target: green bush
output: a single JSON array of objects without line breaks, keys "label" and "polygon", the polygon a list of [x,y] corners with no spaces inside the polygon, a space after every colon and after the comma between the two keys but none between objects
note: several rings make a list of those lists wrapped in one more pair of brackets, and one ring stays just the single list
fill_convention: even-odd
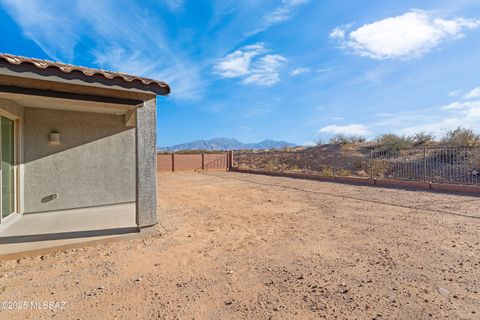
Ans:
[{"label": "green bush", "polygon": [[264,169],[269,172],[272,172],[277,170],[277,165],[271,162],[269,162],[265,164]]},{"label": "green bush", "polygon": [[445,133],[441,140],[442,143],[450,147],[469,147],[476,146],[480,145],[480,135],[475,134],[473,130],[464,128],[463,127],[459,127],[453,130],[449,131]]},{"label": "green bush", "polygon": [[371,164],[371,172],[369,173],[373,175],[373,177],[384,177],[389,165],[388,161],[384,160],[373,160]]},{"label": "green bush", "polygon": [[363,136],[353,135],[349,136],[342,134],[338,134],[330,138],[329,142],[332,144],[338,144],[342,145],[347,144],[353,144],[362,143],[368,140],[364,137]]},{"label": "green bush", "polygon": [[350,176],[350,171],[347,169],[337,169],[336,171],[336,175],[339,176]]},{"label": "green bush", "polygon": [[377,148],[386,149],[402,149],[411,148],[413,145],[413,139],[410,137],[402,135],[403,136],[401,136],[389,133],[391,134],[384,134],[378,137],[375,142]]},{"label": "green bush", "polygon": [[427,146],[431,145],[435,143],[434,135],[432,133],[424,132],[420,132],[415,134],[414,134],[411,139],[415,147],[423,146]]},{"label": "green bush", "polygon": [[333,169],[329,167],[324,167],[326,168],[323,168],[321,172],[322,172],[322,175],[328,176],[332,176],[334,175],[333,170]]}]

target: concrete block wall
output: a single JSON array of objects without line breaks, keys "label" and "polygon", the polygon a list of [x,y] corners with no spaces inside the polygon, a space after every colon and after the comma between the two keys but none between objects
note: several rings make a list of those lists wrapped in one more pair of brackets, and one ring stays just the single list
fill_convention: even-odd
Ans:
[{"label": "concrete block wall", "polygon": [[177,171],[188,171],[201,170],[202,168],[202,155],[200,154],[175,154],[174,157],[174,170]]},{"label": "concrete block wall", "polygon": [[228,153],[202,154],[170,154],[157,154],[157,171],[161,172],[178,171],[194,171],[198,170],[215,171],[226,171],[228,168]]},{"label": "concrete block wall", "polygon": [[428,190],[453,193],[460,193],[480,195],[480,185],[466,185],[442,183],[425,182],[417,181],[396,180],[388,179],[377,179],[357,177],[335,176],[328,176],[302,173],[282,172],[273,172],[258,170],[254,170],[234,168],[230,168],[231,171],[245,173],[275,176],[280,176],[292,178],[315,180],[329,182],[363,185],[369,185],[379,187],[401,188],[408,189]]}]

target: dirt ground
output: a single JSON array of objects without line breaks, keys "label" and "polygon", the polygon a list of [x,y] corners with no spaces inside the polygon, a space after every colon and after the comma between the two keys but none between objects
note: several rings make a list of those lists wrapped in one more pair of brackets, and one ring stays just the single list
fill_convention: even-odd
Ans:
[{"label": "dirt ground", "polygon": [[154,234],[147,238],[106,244],[47,255],[0,262],[0,301],[65,301],[64,309],[46,310],[0,310],[1,319],[218,319],[480,319],[480,198],[467,196],[377,188],[235,173],[159,174],[159,222]]}]

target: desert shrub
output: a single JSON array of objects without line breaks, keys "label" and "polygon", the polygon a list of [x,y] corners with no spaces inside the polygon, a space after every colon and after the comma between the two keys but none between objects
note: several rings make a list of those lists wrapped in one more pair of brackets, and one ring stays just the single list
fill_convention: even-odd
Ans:
[{"label": "desert shrub", "polygon": [[371,169],[372,173],[371,174],[375,177],[384,177],[387,171],[388,167],[389,166],[388,161],[382,160],[373,160],[371,164]]},{"label": "desert shrub", "polygon": [[347,169],[342,169],[344,168],[336,170],[336,175],[339,176],[348,176],[350,175],[350,171]]},{"label": "desert shrub", "polygon": [[410,148],[413,146],[413,142],[411,137],[405,136],[404,135],[400,136],[395,134],[384,134],[378,137],[375,142],[376,143],[376,147],[384,149],[401,149]]},{"label": "desert shrub", "polygon": [[366,141],[367,140],[365,137],[357,135],[352,135],[348,136],[343,134],[338,134],[330,138],[329,142],[332,144],[338,144],[342,145],[347,144],[353,144],[362,143]]},{"label": "desert shrub", "polygon": [[271,162],[269,162],[265,164],[264,168],[265,170],[270,172],[278,170],[277,169],[277,165]]},{"label": "desert shrub", "polygon": [[352,167],[353,167],[355,171],[363,170],[365,166],[365,162],[364,159],[360,158],[355,158],[351,160]]},{"label": "desert shrub", "polygon": [[413,146],[417,147],[422,146],[426,146],[431,145],[435,143],[434,135],[432,133],[424,132],[420,132],[415,134],[411,137],[412,143],[413,141]]},{"label": "desert shrub", "polygon": [[321,172],[323,176],[324,175],[328,176],[332,176],[334,175],[333,170],[333,169],[329,167],[324,167],[326,168],[323,168]]},{"label": "desert shrub", "polygon": [[480,145],[480,136],[476,134],[473,130],[464,128],[463,127],[459,127],[451,131],[447,131],[441,140],[442,143],[450,147],[469,147],[476,146]]}]

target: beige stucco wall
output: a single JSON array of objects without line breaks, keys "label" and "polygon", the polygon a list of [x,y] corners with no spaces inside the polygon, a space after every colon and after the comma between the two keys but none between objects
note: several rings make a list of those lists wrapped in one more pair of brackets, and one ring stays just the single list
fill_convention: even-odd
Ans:
[{"label": "beige stucco wall", "polygon": [[[24,212],[28,213],[55,210],[96,206],[120,203],[135,202],[135,128],[125,126],[123,115],[93,113],[32,108],[25,107],[23,112],[24,172]],[[49,143],[49,135],[51,131],[59,131],[61,136],[61,144],[53,145]]]},{"label": "beige stucco wall", "polygon": [[23,117],[24,109],[24,107],[11,100],[7,99],[0,98],[0,109],[17,116],[19,117]]}]

